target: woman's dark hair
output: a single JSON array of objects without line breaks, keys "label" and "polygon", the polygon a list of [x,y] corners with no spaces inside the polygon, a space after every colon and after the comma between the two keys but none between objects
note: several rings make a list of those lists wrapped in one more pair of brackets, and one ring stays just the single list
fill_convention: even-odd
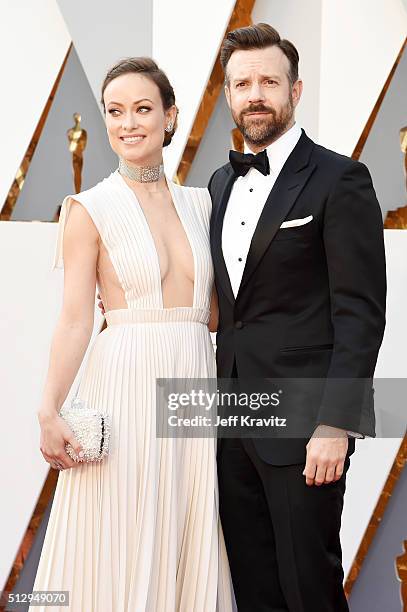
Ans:
[{"label": "woman's dark hair", "polygon": [[[174,91],[166,75],[151,58],[145,57],[131,57],[120,60],[113,66],[109,70],[103,82],[101,90],[101,102],[104,114],[106,114],[106,110],[104,102],[104,93],[106,88],[109,83],[119,76],[131,73],[141,74],[145,76],[155,83],[159,90],[164,110],[168,110],[171,106],[175,105],[175,96]],[[165,132],[163,147],[170,144],[177,127],[177,117],[171,132]]]},{"label": "woman's dark hair", "polygon": [[228,82],[227,69],[227,65],[233,52],[239,50],[243,50],[262,49],[271,46],[276,46],[282,51],[289,61],[290,67],[288,77],[292,86],[298,79],[298,69],[299,55],[297,50],[293,44],[289,41],[281,38],[277,30],[268,24],[264,23],[259,23],[254,25],[237,29],[229,32],[223,42],[220,57],[221,64],[225,74],[226,82]]}]

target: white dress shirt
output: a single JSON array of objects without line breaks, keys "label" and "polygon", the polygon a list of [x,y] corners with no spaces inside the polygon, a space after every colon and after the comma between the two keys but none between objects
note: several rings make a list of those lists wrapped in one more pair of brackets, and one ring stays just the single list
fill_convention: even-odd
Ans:
[{"label": "white dress shirt", "polygon": [[[251,168],[245,176],[241,176],[236,179],[232,189],[225,213],[222,232],[222,249],[233,292],[236,298],[239,289],[251,241],[267,198],[273,186],[287,159],[296,145],[303,131],[295,122],[292,127],[273,143],[266,148],[270,166],[270,174],[265,176],[255,168]],[[347,431],[348,435],[355,437],[364,437],[356,432]],[[246,145],[245,152],[251,152]]]},{"label": "white dress shirt", "polygon": [[[238,177],[233,186],[224,217],[222,236],[222,248],[225,262],[235,297],[238,292],[251,241],[260,216],[268,196],[279,174],[298,141],[302,133],[300,128],[296,122],[287,132],[266,148],[270,166],[270,174],[265,176],[255,168],[251,168],[245,176]],[[244,152],[250,152],[246,146]]]}]

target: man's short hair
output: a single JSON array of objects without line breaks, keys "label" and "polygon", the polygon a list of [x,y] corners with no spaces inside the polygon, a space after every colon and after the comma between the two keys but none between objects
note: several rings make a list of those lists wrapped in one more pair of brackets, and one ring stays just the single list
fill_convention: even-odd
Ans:
[{"label": "man's short hair", "polygon": [[225,74],[226,81],[228,82],[227,69],[227,65],[232,54],[238,50],[244,50],[261,49],[273,46],[278,47],[288,59],[290,65],[288,77],[292,86],[298,80],[298,69],[299,55],[297,50],[293,44],[289,41],[281,38],[277,30],[268,24],[264,23],[257,24],[240,28],[229,32],[224,40],[221,48],[220,57],[221,64]]}]

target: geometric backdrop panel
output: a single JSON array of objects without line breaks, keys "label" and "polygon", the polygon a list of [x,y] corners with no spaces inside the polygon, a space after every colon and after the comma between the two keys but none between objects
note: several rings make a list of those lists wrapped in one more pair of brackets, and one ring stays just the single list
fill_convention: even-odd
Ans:
[{"label": "geometric backdrop panel", "polygon": [[46,104],[71,42],[65,23],[54,0],[3,0],[1,4],[0,31],[0,63],[1,85],[0,107],[1,127],[0,170],[0,209],[4,202],[32,138],[37,124]]},{"label": "geometric backdrop panel", "polygon": [[405,154],[401,152],[400,141],[400,129],[407,126],[407,45],[406,45],[389,85],[363,148],[359,159],[365,163],[371,171],[375,188],[384,218],[388,210],[394,210],[407,204],[406,179],[404,166],[405,160]]},{"label": "geometric backdrop panel", "polygon": [[72,154],[69,150],[68,130],[74,125],[74,112],[81,115],[80,127],[86,132],[86,146],[83,152],[82,190],[87,189],[106,176],[117,167],[117,156],[111,149],[107,138],[104,120],[79,60],[74,46],[72,46],[53,101],[42,130],[21,191],[13,211],[12,220],[31,220],[52,221],[58,207],[66,195],[75,193],[73,174]]},{"label": "geometric backdrop panel", "polygon": [[407,12],[400,0],[324,0],[322,16],[320,106],[319,123],[319,143],[340,153],[351,156],[366,123],[398,55],[407,33]]},{"label": "geometric backdrop panel", "polygon": [[130,56],[152,55],[152,22],[153,0],[89,0],[56,0],[69,32],[96,100],[100,99],[100,87],[107,69],[120,58]]}]

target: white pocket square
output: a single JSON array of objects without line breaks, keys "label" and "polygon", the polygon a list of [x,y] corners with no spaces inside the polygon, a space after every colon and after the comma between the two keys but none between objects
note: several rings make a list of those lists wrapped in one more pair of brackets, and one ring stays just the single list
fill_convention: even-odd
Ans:
[{"label": "white pocket square", "polygon": [[286,221],[281,224],[280,228],[287,228],[300,226],[304,225],[308,223],[313,220],[313,215],[311,215],[304,218],[291,220],[290,221]]}]

